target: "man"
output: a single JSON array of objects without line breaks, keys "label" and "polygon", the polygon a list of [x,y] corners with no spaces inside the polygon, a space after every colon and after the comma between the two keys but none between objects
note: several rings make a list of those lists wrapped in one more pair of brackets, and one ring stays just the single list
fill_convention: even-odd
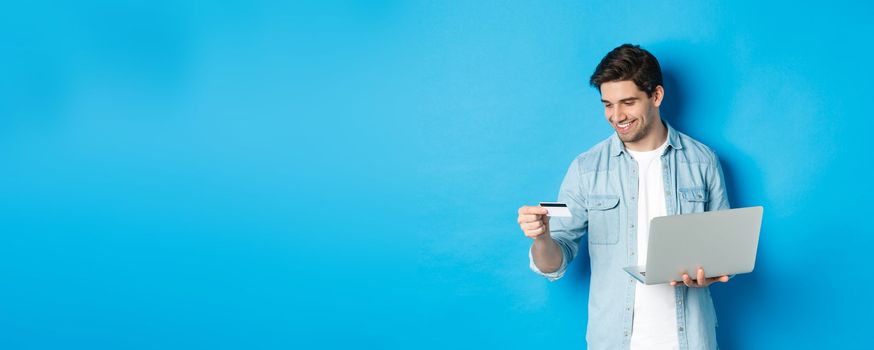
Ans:
[{"label": "man", "polygon": [[599,89],[606,116],[615,133],[573,160],[560,188],[558,200],[567,204],[574,217],[549,219],[545,208],[525,205],[519,209],[518,221],[524,233],[534,241],[529,253],[531,269],[553,281],[561,277],[572,259],[577,255],[582,237],[587,237],[591,266],[589,320],[586,339],[590,349],[717,349],[715,330],[716,316],[708,285],[717,282],[728,282],[729,276],[706,278],[700,268],[695,276],[683,275],[681,281],[649,286],[638,283],[621,269],[627,266],[645,264],[650,219],[659,216],[728,209],[729,205],[720,164],[714,152],[701,143],[675,130],[660,118],[659,108],[665,96],[659,63],[653,55],[636,45],[625,44],[614,49],[601,60],[590,80],[592,86]]}]

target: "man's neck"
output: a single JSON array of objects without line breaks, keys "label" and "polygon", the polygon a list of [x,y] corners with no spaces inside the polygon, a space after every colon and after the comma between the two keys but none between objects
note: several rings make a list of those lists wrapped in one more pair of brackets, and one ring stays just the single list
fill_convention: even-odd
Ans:
[{"label": "man's neck", "polygon": [[635,142],[624,142],[625,147],[633,151],[642,152],[655,150],[665,142],[667,138],[668,130],[659,117],[654,123],[653,129],[643,138]]}]

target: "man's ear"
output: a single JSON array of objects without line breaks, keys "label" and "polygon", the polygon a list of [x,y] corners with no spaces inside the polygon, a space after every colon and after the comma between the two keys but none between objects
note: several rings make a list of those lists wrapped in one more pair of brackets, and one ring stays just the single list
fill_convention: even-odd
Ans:
[{"label": "man's ear", "polygon": [[653,90],[652,95],[653,106],[655,107],[659,107],[663,100],[664,96],[664,90],[663,86],[659,85]]}]

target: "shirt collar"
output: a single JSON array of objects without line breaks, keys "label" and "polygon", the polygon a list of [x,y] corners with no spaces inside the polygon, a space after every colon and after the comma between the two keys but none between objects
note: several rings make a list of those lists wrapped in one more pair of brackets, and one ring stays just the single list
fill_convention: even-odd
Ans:
[{"label": "shirt collar", "polygon": [[[678,132],[670,126],[670,124],[663,120],[662,121],[668,131],[667,140],[668,144],[666,148],[671,147],[675,149],[682,149],[683,147]],[[610,144],[611,156],[618,156],[625,151],[625,146],[624,144],[615,132],[614,132],[611,138]]]}]

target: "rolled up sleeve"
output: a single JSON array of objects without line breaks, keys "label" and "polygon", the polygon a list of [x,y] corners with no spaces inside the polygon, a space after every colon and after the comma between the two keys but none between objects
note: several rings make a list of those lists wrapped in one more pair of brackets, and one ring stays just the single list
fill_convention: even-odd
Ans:
[{"label": "rolled up sleeve", "polygon": [[534,263],[533,254],[529,248],[529,263],[531,270],[545,277],[551,281],[557,280],[563,276],[567,269],[568,265],[576,256],[579,249],[579,242],[587,231],[588,217],[581,191],[581,183],[580,158],[578,157],[571,164],[565,176],[559,191],[558,201],[567,204],[573,217],[567,218],[550,218],[550,235],[558,245],[562,253],[562,261],[559,269],[553,272],[544,273]]},{"label": "rolled up sleeve", "polygon": [[[567,268],[567,258],[564,247],[562,250],[562,256],[563,254],[562,262],[560,266],[556,271],[547,273],[542,272],[539,268],[535,265],[531,249],[529,249],[529,265],[531,270],[545,277],[550,281],[555,281],[561,278],[564,274]],[[560,248],[561,246],[560,242],[559,244]]]}]

